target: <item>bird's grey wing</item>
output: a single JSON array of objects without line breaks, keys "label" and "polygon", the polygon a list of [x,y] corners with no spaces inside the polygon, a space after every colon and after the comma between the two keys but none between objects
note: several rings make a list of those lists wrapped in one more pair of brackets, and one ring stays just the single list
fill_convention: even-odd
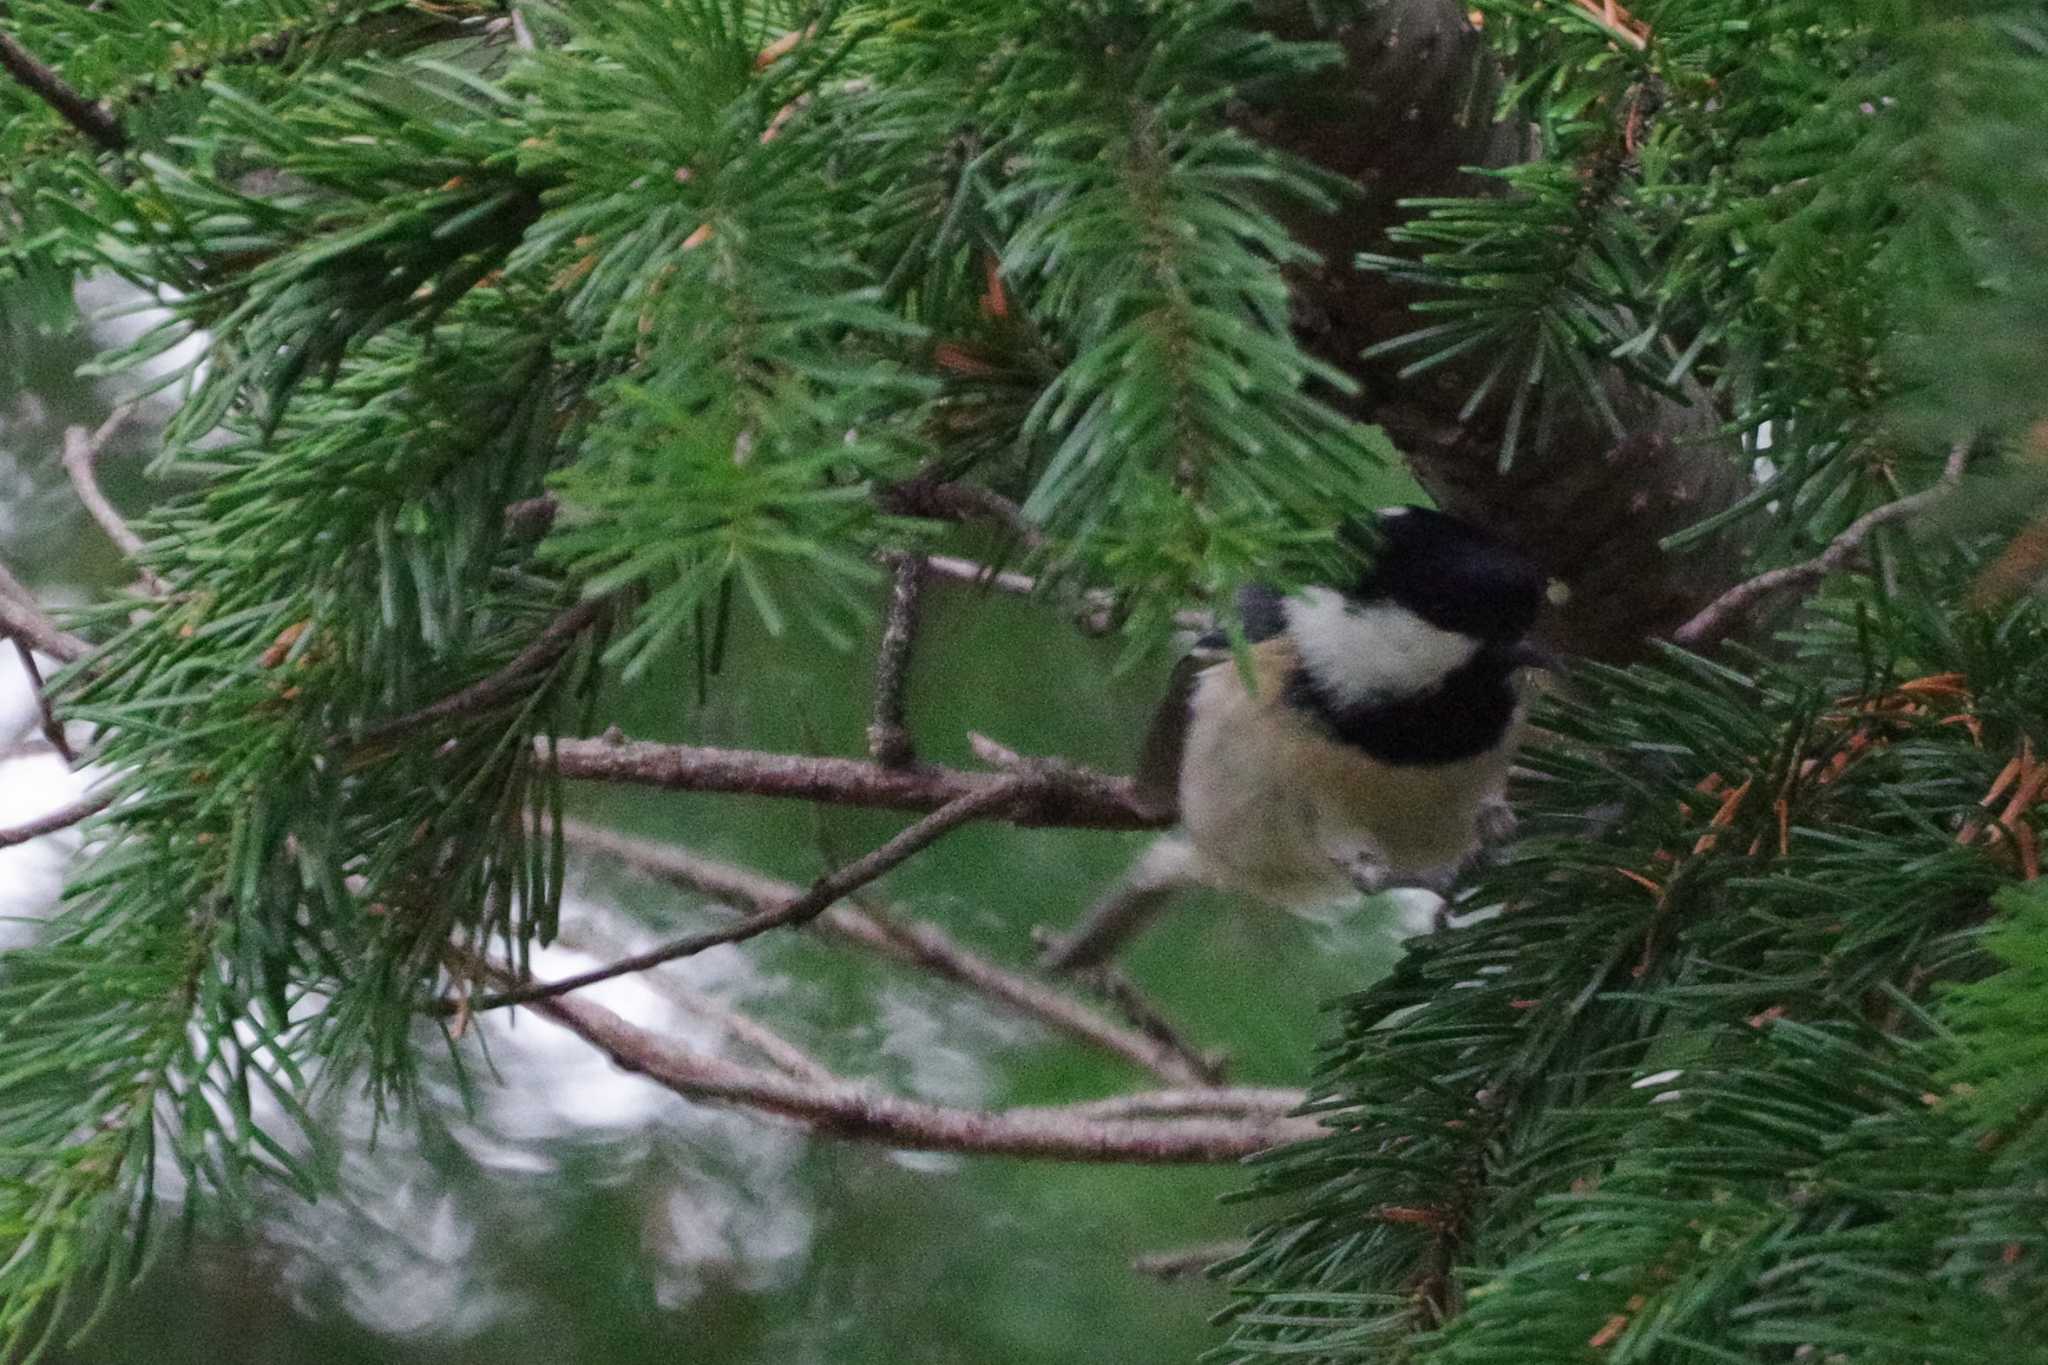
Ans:
[{"label": "bird's grey wing", "polygon": [[1142,808],[1161,815],[1177,815],[1179,773],[1190,721],[1189,708],[1198,674],[1215,661],[1201,653],[1192,653],[1180,660],[1172,673],[1166,694],[1155,712],[1140,752],[1135,775],[1135,794]]},{"label": "bird's grey wing", "polygon": [[[1166,694],[1156,711],[1141,749],[1136,770],[1136,795],[1142,807],[1163,814],[1177,814],[1179,777],[1189,723],[1189,709],[1197,678],[1204,669],[1231,656],[1229,636],[1219,628],[1201,635],[1171,674]],[[1279,635],[1285,629],[1284,596],[1268,586],[1255,584],[1242,587],[1237,596],[1237,608],[1246,643],[1256,644]]]}]

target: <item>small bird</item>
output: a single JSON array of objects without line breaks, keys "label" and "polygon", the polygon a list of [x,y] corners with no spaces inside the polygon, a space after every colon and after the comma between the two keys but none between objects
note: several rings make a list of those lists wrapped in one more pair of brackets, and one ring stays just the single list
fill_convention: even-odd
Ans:
[{"label": "small bird", "polygon": [[1249,657],[1241,666],[1220,630],[1201,637],[1180,664],[1144,744],[1137,776],[1138,795],[1152,810],[1178,814],[1181,828],[1157,840],[1072,933],[1049,944],[1040,963],[1056,971],[1103,963],[1179,889],[1204,884],[1292,908],[1312,908],[1353,894],[1407,884],[1442,889],[1476,851],[1485,821],[1504,812],[1502,792],[1522,721],[1517,669],[1555,666],[1550,655],[1526,639],[1546,598],[1546,579],[1525,556],[1463,520],[1433,510],[1398,506],[1378,513],[1369,569],[1348,589],[1312,585],[1289,596],[1256,584],[1239,592],[1238,609]]}]

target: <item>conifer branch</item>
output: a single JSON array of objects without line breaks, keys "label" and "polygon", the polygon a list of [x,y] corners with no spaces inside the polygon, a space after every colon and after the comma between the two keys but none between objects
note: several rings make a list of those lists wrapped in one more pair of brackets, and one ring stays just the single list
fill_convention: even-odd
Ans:
[{"label": "conifer branch", "polygon": [[[1571,654],[1610,660],[1638,657],[1646,640],[1665,634],[1736,575],[1736,554],[1723,540],[1682,560],[1661,549],[1661,541],[1734,503],[1745,487],[1711,395],[1698,385],[1674,385],[1666,393],[1620,382],[1602,366],[1594,377],[1617,421],[1565,402],[1548,422],[1526,413],[1518,377],[1495,383],[1504,361],[1499,345],[1469,348],[1418,374],[1388,347],[1429,329],[1448,293],[1407,273],[1361,269],[1357,262],[1403,255],[1392,234],[1420,218],[1416,203],[1474,205],[1515,199],[1511,185],[1484,172],[1523,165],[1540,155],[1526,111],[1495,107],[1508,77],[1460,0],[1384,0],[1332,30],[1317,23],[1318,5],[1297,2],[1270,7],[1275,28],[1336,39],[1347,61],[1328,101],[1286,103],[1245,116],[1247,132],[1345,177],[1361,189],[1333,212],[1292,214],[1290,226],[1322,259],[1293,275],[1297,331],[1314,353],[1361,382],[1362,392],[1346,409],[1383,428],[1440,506],[1497,530],[1575,588],[1570,602],[1553,615],[1554,642]],[[1399,118],[1401,137],[1360,139],[1354,130]],[[1509,468],[1501,460],[1512,433],[1522,447]],[[1544,386],[1568,382],[1552,367]]]},{"label": "conifer branch", "polygon": [[1136,1092],[1104,1099],[1012,1111],[1020,1113],[1062,1114],[1092,1118],[1152,1118],[1199,1116],[1222,1117],[1286,1116],[1301,1108],[1306,1096],[1300,1088],[1204,1085],[1192,1087]]},{"label": "conifer branch", "polygon": [[92,645],[83,638],[65,631],[34,605],[33,600],[11,574],[0,567],[0,636],[28,646],[65,663],[75,662],[91,653]]},{"label": "conifer branch", "polygon": [[1614,0],[1572,0],[1573,4],[1595,25],[1639,52],[1647,48],[1651,34],[1647,26],[1631,14]]},{"label": "conifer branch", "polygon": [[1801,563],[1769,570],[1730,588],[1673,632],[1673,641],[1685,647],[1694,648],[1717,643],[1737,627],[1745,616],[1773,595],[1810,587],[1853,562],[1870,536],[1884,525],[1918,515],[1946,498],[1959,485],[1970,459],[1971,443],[1963,440],[1951,450],[1939,483],[1871,510],[1846,527],[1819,555]]},{"label": "conifer branch", "polygon": [[102,105],[87,98],[67,84],[56,71],[41,61],[10,35],[0,32],[0,68],[56,111],[71,126],[104,151],[117,154],[125,151],[129,140],[120,122]]},{"label": "conifer branch", "polygon": [[[1002,570],[958,556],[930,555],[924,561],[927,573],[933,577],[1028,598],[1039,593],[1039,579],[1014,570]],[[1093,636],[1108,634],[1118,627],[1119,605],[1115,594],[1103,589],[1089,589],[1081,593],[1074,623],[1082,633]],[[1214,615],[1206,610],[1192,608],[1175,612],[1171,621],[1177,630],[1204,631],[1214,627]]]},{"label": "conifer branch", "polygon": [[1004,799],[976,809],[977,817],[1001,819],[1021,826],[1132,830],[1162,828],[1164,821],[1137,801],[1131,781],[1065,765],[1018,788],[1005,777],[924,765],[894,770],[860,759],[807,756],[603,738],[556,741],[552,750],[562,778],[648,786],[662,789],[787,798],[878,809],[929,811],[1000,788]]},{"label": "conifer branch", "polygon": [[125,404],[114,411],[96,431],[88,432],[84,426],[69,427],[64,435],[61,461],[86,511],[137,569],[144,590],[152,596],[166,596],[172,586],[142,562],[147,547],[106,497],[97,479],[96,464],[107,443],[132,414],[133,406]]},{"label": "conifer branch", "polygon": [[998,570],[991,566],[956,556],[934,555],[926,559],[927,570],[934,575],[953,581],[996,590],[1011,595],[1030,596],[1038,590],[1037,580],[1030,575],[1008,570]]},{"label": "conifer branch", "polygon": [[16,846],[78,824],[107,808],[115,798],[111,794],[81,798],[22,824],[0,829],[0,848]]},{"label": "conifer branch", "polygon": [[922,558],[912,554],[893,555],[892,576],[884,624],[875,667],[873,712],[868,731],[869,752],[874,761],[887,768],[902,768],[915,759],[914,740],[907,724],[906,697],[909,666],[919,624],[924,567]]},{"label": "conifer branch", "polygon": [[1043,530],[1030,521],[1015,502],[985,487],[970,483],[919,477],[886,487],[879,495],[883,507],[898,515],[934,518],[955,521],[985,521],[1014,535],[1018,541],[1030,548],[1040,548],[1048,542]]},{"label": "conifer branch", "polygon": [[691,935],[577,975],[553,981],[525,983],[471,1004],[470,1009],[481,1010],[557,997],[598,982],[641,971],[722,945],[738,943],[778,928],[806,924],[844,896],[879,877],[956,828],[988,811],[1017,800],[1041,779],[1032,774],[1016,774],[955,798],[924,817],[863,857],[817,880],[805,893],[787,904],[752,914],[725,928]]},{"label": "conifer branch", "polygon": [[588,598],[558,615],[532,642],[504,666],[485,678],[419,710],[382,722],[332,742],[356,749],[377,747],[420,731],[432,729],[449,720],[494,707],[530,691],[533,675],[547,668],[573,647],[580,636],[597,624],[611,604],[608,598]]},{"label": "conifer branch", "polygon": [[585,1039],[620,1065],[690,1098],[721,1101],[802,1121],[826,1136],[876,1142],[900,1149],[1099,1163],[1193,1164],[1237,1161],[1280,1145],[1316,1136],[1321,1130],[1313,1120],[1277,1116],[1120,1118],[1050,1109],[991,1111],[948,1107],[888,1094],[844,1080],[820,1083],[753,1069],[694,1053],[584,998],[545,997],[528,1002],[528,1007]]},{"label": "conifer branch", "polygon": [[1208,1085],[1220,1085],[1230,1062],[1227,1053],[1202,1049],[1193,1044],[1147,996],[1128,975],[1113,965],[1104,964],[1076,969],[1062,969],[1109,1001],[1133,1026],[1169,1054],[1179,1059]]},{"label": "conifer branch", "polygon": [[[1069,1037],[1135,1064],[1173,1086],[1201,1084],[1203,1077],[1183,1057],[1142,1032],[1120,1024],[1042,980],[1000,966],[963,946],[934,924],[904,919],[872,904],[841,903],[824,911],[816,922],[823,931],[847,943],[921,968]],[[679,849],[573,821],[564,821],[564,834],[571,847],[615,857],[636,871],[753,913],[766,913],[803,895],[803,887]]]},{"label": "conifer branch", "polygon": [[[833,1080],[833,1074],[801,1048],[751,1016],[706,992],[690,988],[670,973],[650,972],[642,978],[649,987],[686,1013],[709,1022],[729,1038],[756,1053],[780,1071],[799,1079],[817,1082]],[[619,950],[585,924],[557,935],[558,946],[598,956],[617,956]]]},{"label": "conifer branch", "polygon": [[33,650],[17,638],[11,642],[30,684],[36,700],[42,734],[45,740],[67,764],[76,764],[77,758],[50,701],[47,687]]},{"label": "conifer branch", "polygon": [[1244,1252],[1250,1244],[1242,1239],[1234,1239],[1139,1255],[1131,1260],[1130,1267],[1133,1272],[1168,1283],[1203,1276],[1210,1267]]}]

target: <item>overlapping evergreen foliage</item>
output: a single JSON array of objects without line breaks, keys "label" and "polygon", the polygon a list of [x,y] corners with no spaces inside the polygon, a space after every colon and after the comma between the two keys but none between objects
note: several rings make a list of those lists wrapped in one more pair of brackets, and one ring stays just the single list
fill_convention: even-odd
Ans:
[{"label": "overlapping evergreen foliage", "polygon": [[1260,1186],[1299,1205],[1232,1268],[1255,1292],[1234,1314],[1235,1358],[1699,1361],[1834,1358],[1856,1361],[2038,1359],[2047,1204],[2042,1183],[2039,959],[2048,929],[2029,814],[2006,814],[2044,718],[2048,625],[2032,601],[2004,615],[1964,617],[1919,596],[1846,602],[1785,660],[1581,670],[1574,697],[1549,709],[1554,740],[1532,751],[1517,852],[1469,890],[1475,922],[1416,943],[1392,977],[1340,1005],[1315,1107],[1330,1116],[1331,1138],[1265,1160]]},{"label": "overlapping evergreen foliage", "polygon": [[[288,0],[16,0],[11,31],[123,119],[129,150],[98,152],[24,89],[0,85],[1,264],[53,319],[75,272],[110,268],[163,297],[175,321],[104,364],[117,371],[201,329],[211,338],[157,464],[174,493],[143,526],[169,599],[120,601],[83,625],[107,643],[62,685],[123,793],[48,940],[0,973],[0,1342],[78,1326],[69,1296],[119,1290],[151,1236],[152,1180],[168,1159],[197,1193],[231,1200],[265,1177],[315,1189],[322,1167],[254,1122],[258,1091],[298,1112],[309,1082],[362,1077],[401,1100],[454,945],[520,949],[550,931],[562,865],[546,739],[573,730],[596,686],[735,629],[842,629],[882,549],[937,536],[878,493],[935,474],[1012,494],[1046,536],[1016,551],[1050,586],[1111,588],[1144,639],[1182,605],[1248,578],[1314,574],[1387,447],[1338,407],[1354,385],[1291,335],[1287,209],[1342,206],[1352,188],[1244,133],[1245,116],[1342,77],[1336,46],[1274,39],[1243,0],[902,0],[858,6],[644,0],[502,5]],[[1519,850],[1472,893],[1505,911],[1419,942],[1392,979],[1344,1005],[1318,1084],[1332,1136],[1266,1162],[1260,1188],[1292,1200],[1237,1264],[1227,1357],[1317,1360],[1974,1360],[2042,1351],[2029,1319],[2048,1255],[2042,1053],[2048,902],[2032,891],[2032,815],[1999,819],[2043,729],[2048,643],[2037,605],[1963,608],[1973,555],[1882,544],[1883,588],[1842,586],[1796,646],[1715,665],[1687,659],[1583,676],[1548,719]],[[1432,295],[1406,350],[1416,372],[1490,355],[1472,405],[1513,393],[1505,463],[1567,404],[1609,413],[1614,385],[1647,385],[1719,405],[1732,432],[1770,431],[1768,476],[1742,505],[1761,560],[1802,556],[1972,443],[2025,511],[2048,274],[2048,15],[2039,4],[1894,0],[1481,0],[1475,7],[1544,153],[1486,197],[1423,204],[1381,267]],[[519,659],[519,684],[430,727],[402,719]],[[600,601],[608,628],[531,650],[573,604]],[[560,510],[545,536],[515,511],[546,495]],[[1353,5],[1309,7],[1336,37]]]},{"label": "overlapping evergreen foliage", "polygon": [[[1391,979],[1342,1004],[1319,1086],[1332,1137],[1266,1161],[1257,1186],[1291,1205],[1233,1265],[1230,1360],[1957,1362],[2048,1359],[2037,1310],[2048,1294],[2039,957],[2048,938],[2031,809],[2012,792],[2043,733],[2048,634],[2037,603],[1988,607],[1964,585],[2009,581],[1959,550],[1888,544],[1878,584],[1834,584],[1821,620],[1768,654],[1581,672],[1545,720],[1555,738],[1532,753],[1517,854],[1468,891],[1478,921],[1416,944]],[[1480,386],[1518,385],[1535,430],[1547,404],[1601,405],[1605,385],[1705,383],[1739,430],[1770,433],[1757,491],[1699,530],[1746,518],[1763,556],[1808,555],[1864,512],[1920,482],[1905,471],[1977,441],[2018,517],[2039,506],[2042,238],[2026,207],[2048,204],[2042,163],[2017,148],[2048,133],[2048,13],[2039,4],[1479,4],[1515,82],[1507,100],[1542,129],[1546,159],[1507,173],[1505,196],[1429,203],[1400,235],[1420,256],[1376,262],[1435,290],[1437,320],[1411,337],[1418,371],[1473,346],[1500,354]],[[1981,533],[2001,515],[1967,496],[1941,530]]]}]

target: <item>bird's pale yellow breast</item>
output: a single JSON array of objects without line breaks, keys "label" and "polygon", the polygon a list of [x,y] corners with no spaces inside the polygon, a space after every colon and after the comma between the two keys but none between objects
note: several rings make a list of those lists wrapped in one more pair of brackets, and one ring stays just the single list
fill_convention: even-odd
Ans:
[{"label": "bird's pale yellow breast", "polygon": [[1348,885],[1337,865],[1354,855],[1372,858],[1397,877],[1429,876],[1453,867],[1471,851],[1478,805],[1503,785],[1510,746],[1461,762],[1439,765],[1387,765],[1336,739],[1286,697],[1299,660],[1285,637],[1261,643],[1249,652],[1249,681],[1235,659],[1220,661],[1199,677],[1180,791],[1183,819],[1191,838],[1216,879],[1277,901],[1301,901],[1340,894]]}]

